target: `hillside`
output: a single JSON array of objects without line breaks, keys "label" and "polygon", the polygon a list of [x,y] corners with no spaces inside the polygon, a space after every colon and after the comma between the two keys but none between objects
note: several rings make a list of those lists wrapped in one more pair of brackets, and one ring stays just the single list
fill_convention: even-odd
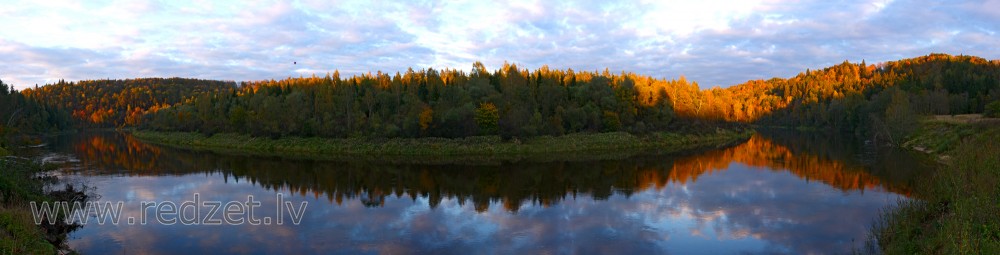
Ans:
[{"label": "hillside", "polygon": [[64,110],[70,113],[76,126],[83,128],[95,128],[132,126],[138,124],[144,114],[157,111],[191,99],[199,94],[225,91],[235,87],[235,82],[179,78],[138,78],[121,80],[87,80],[75,82],[67,82],[63,81],[53,84],[24,90],[22,93],[26,96],[51,107]]},{"label": "hillside", "polygon": [[877,64],[847,62],[818,70],[808,70],[793,77],[750,81],[727,88],[699,90],[697,84],[682,77],[673,80],[661,79],[624,72],[558,70],[545,67],[532,71],[508,64],[491,72],[477,62],[470,73],[459,70],[411,70],[394,74],[378,72],[342,78],[337,72],[328,75],[240,83],[176,78],[167,79],[155,78],[62,82],[23,91],[24,95],[51,107],[69,111],[79,127],[113,127],[136,126],[151,130],[200,132],[208,134],[223,132],[275,137],[287,136],[352,137],[465,137],[481,135],[500,135],[506,137],[556,136],[581,132],[644,132],[685,129],[704,129],[704,124],[725,122],[844,130],[894,142],[909,133],[919,115],[982,113],[988,103],[1000,100],[1000,61],[970,56],[930,55]]},{"label": "hillside", "polygon": [[[14,90],[2,81],[0,81],[0,137],[6,137],[7,134],[22,133],[37,133],[57,131],[70,128],[71,124],[70,118],[66,112],[57,109],[28,99],[25,95],[18,91]],[[5,141],[0,141],[0,147],[3,147]]]},{"label": "hillside", "polygon": [[702,94],[707,108],[696,116],[702,118],[796,126],[830,126],[851,129],[864,125],[869,119],[869,114],[882,115],[892,99],[892,88],[904,91],[914,113],[924,115],[981,113],[987,103],[1000,99],[1000,61],[970,56],[953,56],[945,54],[933,54],[925,56],[872,65],[863,62],[858,64],[848,62],[818,70],[808,70],[788,79],[753,80],[724,89],[711,89]]}]

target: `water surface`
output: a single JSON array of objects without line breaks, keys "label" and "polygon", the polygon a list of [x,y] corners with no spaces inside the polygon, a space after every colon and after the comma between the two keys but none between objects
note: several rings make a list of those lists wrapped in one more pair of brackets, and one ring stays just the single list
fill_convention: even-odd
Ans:
[{"label": "water surface", "polygon": [[60,171],[66,181],[91,185],[102,201],[125,201],[124,217],[141,217],[141,201],[189,201],[197,193],[202,200],[245,201],[250,194],[263,203],[257,217],[277,218],[276,195],[292,203],[309,202],[300,225],[290,224],[287,214],[283,225],[226,225],[222,226],[143,224],[90,224],[71,234],[70,247],[85,254],[247,254],[362,254],[391,253],[475,254],[486,253],[519,254],[624,254],[843,253],[863,244],[869,225],[883,207],[909,196],[908,180],[927,166],[906,153],[874,149],[825,135],[777,134],[757,135],[742,144],[678,155],[639,156],[622,160],[527,162],[506,162],[483,165],[435,165],[316,161],[229,155],[173,149],[145,144],[126,134],[110,132],[87,132],[56,137],[43,152],[50,160],[65,162]]}]

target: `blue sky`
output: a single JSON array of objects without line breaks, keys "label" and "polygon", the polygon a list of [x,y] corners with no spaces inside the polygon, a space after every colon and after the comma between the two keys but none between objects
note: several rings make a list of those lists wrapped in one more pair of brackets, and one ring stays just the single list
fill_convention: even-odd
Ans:
[{"label": "blue sky", "polygon": [[338,69],[345,74],[427,68],[471,69],[472,62],[481,61],[493,70],[507,61],[532,69],[545,65],[560,69],[628,71],[660,78],[674,78],[683,75],[704,87],[725,87],[748,80],[792,76],[808,68],[821,68],[844,61],[875,63],[937,52],[980,56],[992,60],[1000,57],[1000,0],[974,1],[835,1],[825,0],[781,1],[763,0],[729,1],[706,0],[692,1],[446,1],[266,1],[3,1],[0,15],[0,79],[19,88],[66,80],[145,77],[186,77],[240,81],[318,75]]}]

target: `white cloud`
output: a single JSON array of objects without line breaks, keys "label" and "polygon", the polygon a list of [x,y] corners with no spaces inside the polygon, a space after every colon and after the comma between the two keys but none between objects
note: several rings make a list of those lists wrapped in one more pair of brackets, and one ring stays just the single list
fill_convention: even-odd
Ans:
[{"label": "white cloud", "polygon": [[717,85],[725,86],[751,79],[791,76],[807,68],[820,68],[846,60],[876,62],[940,52],[998,58],[1000,23],[994,22],[1000,15],[1000,1],[964,1],[956,3],[916,0],[879,0],[839,3],[824,1],[646,1],[624,2],[586,1],[517,1],[506,3],[475,1],[334,2],[305,0],[293,2],[113,1],[22,1],[6,4],[0,12],[5,18],[0,24],[0,52],[7,63],[0,65],[0,78],[20,88],[59,80],[175,76],[233,80],[273,79],[338,69],[348,74],[380,70],[391,72],[430,67],[467,69],[477,60],[494,69],[507,60],[528,67],[572,68],[578,70],[626,70],[656,77],[686,76],[706,87]]}]

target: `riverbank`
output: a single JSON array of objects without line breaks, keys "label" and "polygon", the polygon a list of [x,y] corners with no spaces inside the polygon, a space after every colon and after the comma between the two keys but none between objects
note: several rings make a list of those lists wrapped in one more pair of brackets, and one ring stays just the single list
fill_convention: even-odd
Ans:
[{"label": "riverbank", "polygon": [[[38,171],[31,166],[16,162],[12,159],[6,157],[0,160],[0,168],[4,169],[0,177],[0,254],[55,254],[56,248],[46,240],[44,230],[35,225],[32,217],[30,208],[22,201],[34,201],[41,197],[41,182],[27,177]],[[0,153],[7,154],[6,150],[0,148]]]},{"label": "riverbank", "polygon": [[905,148],[921,152],[934,157],[941,163],[948,164],[955,153],[958,147],[965,139],[978,136],[982,133],[990,131],[992,127],[1000,127],[1000,119],[994,118],[984,118],[979,114],[969,114],[967,115],[945,116],[935,116],[922,120],[920,127],[901,145]]},{"label": "riverbank", "polygon": [[1,156],[0,161],[0,210],[0,254],[61,254],[74,253],[65,246],[66,235],[80,226],[62,223],[65,214],[58,215],[57,224],[36,224],[30,206],[31,201],[37,203],[57,201],[82,201],[86,200],[87,195],[68,185],[62,190],[45,191],[45,186],[56,182],[56,178],[41,174],[49,170],[42,165],[29,160],[12,156]]},{"label": "riverbank", "polygon": [[502,140],[499,136],[483,136],[453,139],[437,138],[396,138],[392,139],[292,137],[273,139],[237,134],[218,134],[207,136],[198,133],[133,131],[131,135],[145,142],[186,149],[203,150],[230,154],[234,153],[264,156],[277,156],[314,159],[345,160],[370,160],[375,161],[437,163],[460,162],[464,163],[531,160],[617,159],[645,153],[669,153],[698,148],[723,146],[748,139],[753,134],[753,130],[732,130],[718,129],[713,132],[700,134],[656,133],[639,136],[622,132],[611,133],[573,134],[556,137],[546,136],[523,139]]},{"label": "riverbank", "polygon": [[873,228],[873,235],[882,252],[888,254],[1000,254],[1000,183],[1000,125],[995,120],[958,121],[948,118],[935,118],[922,121],[920,128],[903,146],[932,155],[942,162],[937,171],[917,185],[917,191],[922,199],[903,202],[885,213]]}]

